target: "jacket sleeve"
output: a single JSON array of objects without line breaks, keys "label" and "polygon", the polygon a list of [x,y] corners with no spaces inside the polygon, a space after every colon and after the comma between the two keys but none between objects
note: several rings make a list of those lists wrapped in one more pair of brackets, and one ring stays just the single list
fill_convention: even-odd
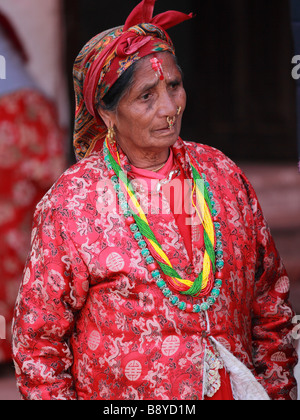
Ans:
[{"label": "jacket sleeve", "polygon": [[71,235],[62,222],[63,218],[58,211],[49,209],[45,211],[41,206],[36,212],[34,226],[32,234],[32,247],[30,256],[25,270],[16,305],[13,328],[13,355],[16,371],[18,388],[23,399],[30,400],[64,400],[77,398],[72,377],[70,371],[73,361],[72,353],[68,343],[69,338],[73,332],[76,314],[84,305],[89,287],[87,270],[72,241]]},{"label": "jacket sleeve", "polygon": [[254,295],[252,317],[252,337],[253,359],[257,377],[268,393],[272,400],[282,400],[297,399],[297,386],[294,374],[294,369],[297,362],[297,354],[295,350],[293,339],[293,327],[292,320],[294,313],[288,301],[290,288],[289,278],[276,248],[268,226],[265,220],[256,195],[251,185],[244,175],[243,182],[247,190],[254,219],[253,230],[256,241],[256,263]]}]

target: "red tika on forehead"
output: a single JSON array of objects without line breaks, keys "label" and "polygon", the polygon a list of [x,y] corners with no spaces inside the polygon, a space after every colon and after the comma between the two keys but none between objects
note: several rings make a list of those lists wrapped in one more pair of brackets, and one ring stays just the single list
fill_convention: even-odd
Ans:
[{"label": "red tika on forehead", "polygon": [[154,57],[150,59],[151,64],[154,71],[156,73],[160,80],[164,80],[163,68],[162,67],[162,60],[161,60],[156,57]]}]

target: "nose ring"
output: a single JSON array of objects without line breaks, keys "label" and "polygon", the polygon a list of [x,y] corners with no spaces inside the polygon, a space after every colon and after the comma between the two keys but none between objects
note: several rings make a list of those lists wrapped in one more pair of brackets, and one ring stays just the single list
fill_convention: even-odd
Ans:
[{"label": "nose ring", "polygon": [[[171,130],[173,127],[176,121],[176,116],[172,117],[167,117],[167,121],[169,125],[169,127],[167,127]],[[179,116],[182,110],[182,107],[181,106],[177,108],[177,116]]]},{"label": "nose ring", "polygon": [[167,121],[169,125],[168,129],[169,127],[170,131],[173,127],[175,123],[176,119],[175,115],[174,117],[167,117]]}]

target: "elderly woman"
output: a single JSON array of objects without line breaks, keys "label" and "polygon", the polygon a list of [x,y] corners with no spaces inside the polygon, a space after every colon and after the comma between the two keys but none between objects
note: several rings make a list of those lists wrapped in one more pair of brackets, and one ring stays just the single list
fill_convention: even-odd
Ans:
[{"label": "elderly woman", "polygon": [[220,152],[208,146],[182,141],[179,136],[186,99],[181,72],[176,62],[174,47],[165,30],[193,16],[172,11],[153,17],[154,0],[143,0],[132,12],[123,27],[112,29],[93,38],[82,50],[75,63],[74,72],[76,98],[75,149],[79,162],[64,174],[37,207],[32,238],[32,249],[17,302],[14,326],[14,358],[20,392],[25,399],[138,399],[143,400],[180,399],[295,399],[296,385],[293,374],[296,358],[291,335],[292,310],[288,303],[289,281],[274,244],[252,187],[240,169]]}]

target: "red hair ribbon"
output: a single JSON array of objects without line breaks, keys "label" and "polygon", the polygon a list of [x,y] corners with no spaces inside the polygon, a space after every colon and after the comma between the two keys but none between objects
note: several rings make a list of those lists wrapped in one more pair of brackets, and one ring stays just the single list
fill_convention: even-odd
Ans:
[{"label": "red hair ribbon", "polygon": [[180,12],[174,11],[169,11],[162,13],[158,15],[153,18],[154,7],[156,0],[144,0],[136,6],[131,13],[127,19],[124,26],[124,31],[127,31],[129,28],[142,23],[150,23],[154,25],[159,26],[165,30],[166,30],[181,23],[194,17],[193,12],[188,15]]}]

